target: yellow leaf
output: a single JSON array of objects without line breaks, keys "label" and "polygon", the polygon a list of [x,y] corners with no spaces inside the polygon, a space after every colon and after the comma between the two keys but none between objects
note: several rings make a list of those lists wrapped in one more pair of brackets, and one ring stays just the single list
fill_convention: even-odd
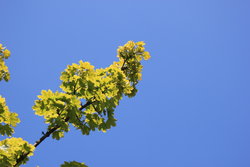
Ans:
[{"label": "yellow leaf", "polygon": [[7,49],[6,48],[3,52],[4,58],[7,59],[10,55],[10,51]]},{"label": "yellow leaf", "polygon": [[144,46],[146,44],[142,41],[140,41],[135,44],[139,46]]},{"label": "yellow leaf", "polygon": [[147,60],[151,57],[149,52],[144,52],[143,55],[144,55],[144,59]]}]

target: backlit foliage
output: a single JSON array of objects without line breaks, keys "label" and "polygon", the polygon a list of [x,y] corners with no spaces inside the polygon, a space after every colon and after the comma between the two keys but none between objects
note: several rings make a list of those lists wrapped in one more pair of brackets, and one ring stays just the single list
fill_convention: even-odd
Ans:
[{"label": "backlit foliage", "polygon": [[[14,131],[13,127],[15,127],[17,123],[21,122],[20,121],[17,116],[19,115],[16,113],[10,112],[8,107],[6,104],[5,98],[3,98],[0,94],[0,134],[2,135],[6,135],[10,136],[12,135]],[[8,68],[5,64],[4,60],[10,57],[10,51],[5,48],[1,43],[0,46],[0,82],[3,78],[6,81],[8,81],[10,77],[9,70],[8,72]]]},{"label": "backlit foliage", "polygon": [[[80,61],[76,64],[68,65],[66,69],[62,72],[60,79],[61,83],[60,87],[61,91],[52,92],[51,90],[42,90],[33,107],[32,107],[36,115],[44,117],[46,125],[48,124],[47,132],[33,145],[29,144],[20,138],[12,138],[4,140],[0,142],[0,156],[2,160],[0,164],[7,167],[10,164],[16,166],[23,164],[28,160],[28,156],[32,155],[35,149],[43,140],[51,135],[53,138],[58,140],[64,136],[64,133],[69,131],[69,126],[73,125],[76,129],[80,130],[83,135],[89,135],[93,131],[97,130],[105,132],[115,125],[116,127],[116,119],[114,113],[116,107],[124,96],[132,97],[136,95],[137,91],[136,86],[141,79],[143,66],[141,64],[142,59],[147,60],[150,58],[149,52],[145,51],[144,42],[136,42],[130,41],[123,46],[120,46],[117,51],[117,56],[119,60],[106,68],[95,69],[94,66],[87,62]],[[5,103],[5,99],[0,96],[0,120],[7,125],[0,126],[0,133],[10,135],[13,133],[11,126],[15,126],[19,121],[15,113],[10,113]],[[71,162],[66,162],[60,167],[88,167],[83,163],[73,161]],[[2,58],[9,58],[9,52],[1,46],[2,54]],[[7,73],[2,75],[5,80],[8,80]],[[9,130],[4,131],[2,126],[8,126]]]},{"label": "backlit foliage", "polygon": [[18,114],[16,113],[10,112],[8,106],[6,105],[5,98],[3,98],[0,94],[0,134],[2,135],[6,135],[10,136],[12,135],[14,131],[13,127],[15,127],[20,121],[18,117],[17,118]]},{"label": "backlit foliage", "polygon": [[[17,116],[18,116],[17,113],[10,112],[8,107],[6,104],[5,98],[3,98],[0,94],[0,133],[3,137],[3,135],[11,136],[14,132],[13,126],[14,128],[20,121]],[[4,60],[9,58],[10,56],[10,51],[4,47],[2,46],[4,45],[0,44],[0,82],[3,78],[6,82],[7,81],[10,79],[10,74],[8,68],[5,64]]]},{"label": "backlit foliage", "polygon": [[[25,154],[27,154],[27,156],[22,160],[24,161],[20,162],[18,166],[21,164],[25,164],[28,160],[28,157],[32,155],[35,148],[34,146],[21,138],[17,138],[11,137],[13,138],[8,138],[4,140],[0,141],[0,166],[3,167],[11,167],[15,165],[16,164],[16,160]],[[18,117],[18,113],[10,112],[8,107],[6,104],[5,98],[3,98],[0,94],[0,134],[3,135],[11,136],[14,132],[13,126],[14,128],[20,121]],[[10,51],[6,49],[0,43],[0,80],[5,79],[3,80],[8,81],[10,79],[10,75],[7,67],[4,62],[5,59],[9,58],[10,54]]]},{"label": "backlit foliage", "polygon": [[75,161],[70,161],[72,162],[65,162],[65,163],[60,166],[62,167],[87,167],[84,163],[80,163]]},{"label": "backlit foliage", "polygon": [[6,82],[7,81],[10,79],[10,74],[8,68],[5,64],[5,61],[4,60],[9,58],[10,54],[10,51],[4,47],[2,46],[4,45],[0,44],[0,82],[3,78]]},{"label": "backlit foliage", "polygon": [[[141,63],[142,59],[148,60],[150,57],[149,53],[145,51],[144,44],[143,42],[136,42],[130,41],[123,46],[120,46],[117,51],[119,60],[108,67],[104,69],[96,69],[90,63],[81,61],[77,64],[69,65],[62,73],[60,78],[62,82],[60,87],[63,92],[42,91],[42,94],[38,96],[39,100],[36,100],[33,108],[36,114],[45,118],[45,122],[49,124],[48,129],[49,130],[56,125],[60,125],[60,127],[52,134],[54,139],[59,139],[64,136],[63,133],[69,131],[69,124],[71,124],[82,132],[83,135],[88,135],[91,131],[100,130],[104,132],[116,125],[116,120],[114,116],[114,110],[123,96],[134,97],[137,91],[136,86],[141,77],[142,67]],[[84,103],[89,104],[83,108],[80,107],[84,105]]]},{"label": "backlit foliage", "polygon": [[11,137],[13,138],[8,138],[4,140],[0,141],[0,166],[3,167],[11,167],[15,165],[16,164],[16,160],[22,156],[26,153],[30,153],[28,155],[20,164],[24,164],[28,161],[28,157],[32,155],[35,148],[32,144],[30,144],[26,141],[25,141],[21,138],[17,138]]}]

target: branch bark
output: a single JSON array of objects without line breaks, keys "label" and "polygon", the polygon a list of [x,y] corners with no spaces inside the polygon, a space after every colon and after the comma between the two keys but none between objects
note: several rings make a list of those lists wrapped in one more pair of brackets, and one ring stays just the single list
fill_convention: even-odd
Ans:
[{"label": "branch bark", "polygon": [[[54,132],[61,127],[59,126],[61,125],[56,125],[56,126],[49,130],[45,133],[43,135],[40,139],[35,142],[34,147],[37,147],[39,145]],[[23,153],[23,155],[22,155],[16,160],[16,164],[13,166],[16,167],[26,158],[27,158],[28,154],[32,153],[30,152],[26,152],[28,153]],[[83,105],[78,109],[81,110],[82,110],[93,103],[94,102],[89,102],[89,101]],[[69,121],[69,117],[68,116],[65,120],[65,122],[68,122]]]},{"label": "branch bark", "polygon": [[[49,130],[45,133],[43,133],[43,135],[40,139],[35,142],[34,147],[38,147],[38,145],[39,145],[54,132],[61,127],[59,126],[61,125],[56,125],[56,126]],[[22,155],[16,160],[16,164],[13,166],[16,167],[27,157],[30,152],[26,152],[28,153],[23,153],[23,155]],[[82,110],[93,103],[95,103],[91,101],[87,101],[84,105],[80,105],[82,106],[78,109],[81,110]],[[126,69],[125,66],[126,63],[128,59],[127,57],[126,61],[125,59],[121,68],[122,72],[123,71]],[[69,119],[69,118],[68,116],[65,120],[66,123]],[[73,92],[75,95],[75,91]],[[75,88],[73,89],[75,90]]]}]

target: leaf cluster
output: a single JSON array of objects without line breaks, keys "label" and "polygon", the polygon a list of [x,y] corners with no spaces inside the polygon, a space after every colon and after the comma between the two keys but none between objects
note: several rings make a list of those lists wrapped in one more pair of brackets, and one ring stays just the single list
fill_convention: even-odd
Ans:
[{"label": "leaf cluster", "polygon": [[4,79],[6,81],[8,81],[10,78],[10,74],[8,68],[5,64],[5,60],[9,58],[10,54],[10,51],[4,47],[2,46],[4,45],[0,44],[0,81]]},{"label": "leaf cluster", "polygon": [[19,165],[24,164],[28,161],[28,157],[32,155],[35,148],[32,144],[30,144],[26,141],[21,138],[17,138],[11,137],[13,138],[8,138],[4,140],[0,141],[0,166],[3,167],[10,167],[15,165],[16,164],[16,160],[20,158],[24,153],[28,153],[27,155]]},{"label": "leaf cluster", "polygon": [[[119,61],[115,62],[106,68],[95,69],[90,63],[81,61],[77,64],[68,65],[66,69],[62,73],[60,78],[61,82],[61,91],[52,92],[51,90],[42,90],[33,107],[32,107],[36,115],[41,116],[45,119],[45,123],[48,124],[47,131],[34,145],[32,145],[20,138],[11,138],[0,141],[0,166],[18,166],[27,162],[28,157],[32,155],[36,147],[44,140],[51,135],[53,139],[59,140],[64,137],[64,133],[69,131],[70,125],[81,131],[82,135],[89,135],[91,131],[99,130],[105,132],[112,127],[116,126],[115,109],[119,104],[120,100],[125,96],[132,97],[136,95],[137,91],[136,86],[141,79],[142,75],[142,66],[141,61],[151,58],[149,52],[145,51],[144,42],[136,42],[130,41],[123,46],[120,46],[117,51],[117,56]],[[17,113],[11,113],[6,105],[5,99],[0,96],[0,124],[0,134],[11,136],[14,131],[12,127],[15,127],[20,121],[17,117]],[[4,67],[4,59],[7,59],[10,55],[9,51],[0,45],[0,77],[5,79],[7,81],[9,78],[8,68]],[[71,162],[66,162],[60,167],[86,167],[85,163]]]},{"label": "leaf cluster", "polygon": [[3,135],[11,136],[14,132],[13,126],[14,128],[20,121],[21,120],[17,117],[18,115],[19,114],[12,112],[10,112],[8,106],[6,104],[5,98],[3,98],[0,94],[0,134]]},{"label": "leaf cluster", "polygon": [[80,163],[75,161],[70,161],[72,162],[65,162],[65,163],[60,166],[62,167],[87,167],[84,163]]},{"label": "leaf cluster", "polygon": [[[77,64],[68,65],[66,69],[62,73],[60,78],[62,82],[60,86],[63,92],[42,91],[41,95],[38,96],[39,100],[36,100],[33,109],[37,115],[45,117],[45,123],[49,123],[48,130],[56,126],[60,126],[57,130],[53,132],[52,137],[58,140],[64,136],[64,132],[69,132],[69,125],[71,124],[82,132],[83,135],[88,135],[91,131],[100,130],[104,132],[116,125],[116,120],[114,117],[114,110],[123,96],[134,97],[137,91],[136,86],[141,77],[142,67],[141,63],[142,59],[146,60],[150,57],[148,52],[145,51],[144,44],[143,42],[136,42],[130,41],[123,46],[119,47],[117,51],[119,60],[108,67],[104,69],[96,69],[88,62],[81,61]],[[82,108],[84,102],[88,105],[83,108]]]}]

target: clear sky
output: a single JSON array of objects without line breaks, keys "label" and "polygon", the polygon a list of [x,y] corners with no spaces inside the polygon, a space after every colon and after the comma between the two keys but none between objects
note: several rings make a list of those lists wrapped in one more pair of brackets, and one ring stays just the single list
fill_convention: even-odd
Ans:
[{"label": "clear sky", "polygon": [[0,82],[0,93],[4,96],[11,111],[18,113],[22,121],[16,129],[15,137],[22,137],[33,144],[46,128],[42,118],[35,115],[31,108],[41,90],[46,89],[59,90],[60,80],[60,74],[68,64],[76,63],[80,60],[87,61],[99,68],[109,66],[116,59],[116,50],[118,46],[125,44],[128,40],[145,41],[147,50],[151,53],[152,58],[144,63],[143,80],[139,83],[137,96],[131,99],[124,98],[116,110],[117,126],[106,133],[95,132],[88,136],[82,136],[80,131],[72,130],[59,141],[48,139],[40,145],[33,156],[25,167],[57,167],[65,161],[74,160],[84,162],[91,167],[241,167],[250,167],[250,161],[250,63],[250,0],[245,0],[73,0],[0,0],[1,10],[0,41],[13,53],[7,63],[11,73],[11,79],[8,83]]}]

